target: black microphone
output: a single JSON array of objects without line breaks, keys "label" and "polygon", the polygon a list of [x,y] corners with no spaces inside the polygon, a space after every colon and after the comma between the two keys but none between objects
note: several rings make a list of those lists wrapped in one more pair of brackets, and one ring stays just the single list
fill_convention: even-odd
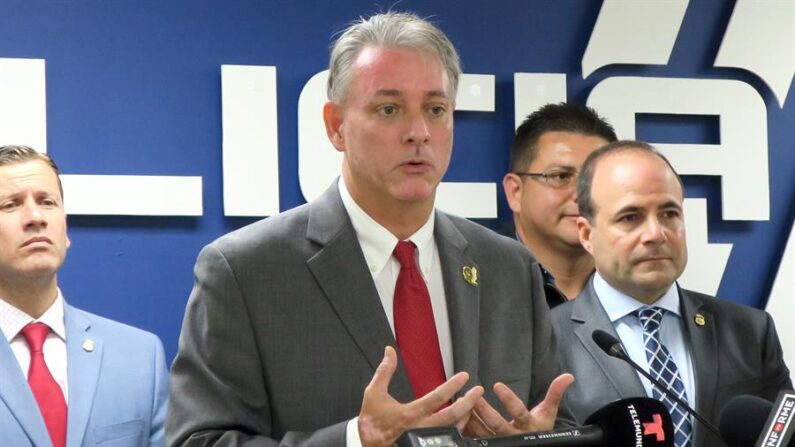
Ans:
[{"label": "black microphone", "polygon": [[720,413],[719,424],[721,433],[730,447],[748,447],[756,444],[756,440],[763,429],[772,407],[772,403],[764,399],[754,396],[740,395],[733,398],[725,404]]},{"label": "black microphone", "polygon": [[644,397],[639,397],[612,402],[598,410],[587,419],[585,426],[541,432],[476,439],[464,439],[454,427],[435,427],[408,430],[399,437],[396,443],[397,447],[588,447],[592,446],[631,447],[674,447],[674,431],[671,418],[665,406],[657,400]]},{"label": "black microphone", "polygon": [[781,392],[775,404],[765,399],[750,395],[739,395],[734,397],[723,406],[720,415],[720,430],[730,447],[744,447],[756,445],[771,445],[795,447],[795,441],[791,437],[794,430],[791,421],[795,404],[795,394]]},{"label": "black microphone", "polygon": [[475,439],[480,447],[588,447],[592,446],[631,447],[674,447],[674,432],[672,420],[666,408],[660,401],[644,397],[620,400],[607,404],[587,418],[584,426],[550,431],[487,438]]},{"label": "black microphone", "polygon": [[597,329],[592,333],[592,337],[595,343],[606,353],[610,356],[623,360],[634,368],[638,372],[651,381],[659,390],[685,409],[690,414],[720,439],[723,439],[717,427],[713,425],[681,399],[665,385],[655,378],[629,358],[621,345],[620,341],[610,334],[602,330]]}]

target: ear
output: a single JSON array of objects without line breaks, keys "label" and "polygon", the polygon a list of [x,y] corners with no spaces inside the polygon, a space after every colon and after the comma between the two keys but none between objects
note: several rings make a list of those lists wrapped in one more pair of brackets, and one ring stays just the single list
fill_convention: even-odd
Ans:
[{"label": "ear", "polygon": [[522,203],[521,203],[523,183],[520,177],[513,173],[509,173],[504,176],[502,184],[507,201],[511,210],[515,213],[521,212]]},{"label": "ear", "polygon": [[343,123],[343,112],[341,106],[332,102],[326,102],[323,108],[323,118],[328,138],[332,144],[338,151],[343,152],[345,151],[344,139],[341,132]]},{"label": "ear", "polygon": [[[66,248],[69,249],[71,245],[71,241],[68,235],[68,216],[66,215],[64,215],[65,227],[64,231],[66,232]],[[63,200],[62,198],[62,202],[63,204]]]},{"label": "ear", "polygon": [[586,251],[593,256],[593,247],[591,239],[592,232],[592,228],[590,223],[585,217],[579,216],[576,221],[579,237],[581,244]]}]

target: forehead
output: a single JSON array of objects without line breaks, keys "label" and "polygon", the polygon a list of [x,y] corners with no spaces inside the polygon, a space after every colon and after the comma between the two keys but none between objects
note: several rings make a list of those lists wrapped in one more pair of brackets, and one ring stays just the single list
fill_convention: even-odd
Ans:
[{"label": "forehead", "polygon": [[386,92],[402,94],[416,93],[424,95],[441,95],[448,96],[449,81],[445,70],[438,56],[432,52],[423,50],[386,48],[368,46],[361,50],[357,57],[353,68],[352,87],[348,93],[370,96]]},{"label": "forehead", "polygon": [[660,158],[650,153],[628,150],[607,155],[599,161],[594,172],[591,195],[597,207],[614,208],[621,208],[625,206],[653,207],[672,201],[681,205],[683,198],[683,192],[675,175],[668,165]]},{"label": "forehead", "polygon": [[4,190],[17,190],[29,188],[45,190],[58,190],[58,180],[56,175],[51,166],[41,160],[31,160],[27,161],[0,166],[0,187]]},{"label": "forehead", "polygon": [[538,138],[536,155],[533,161],[532,165],[543,164],[557,164],[579,168],[589,154],[609,142],[599,136],[587,135],[575,132],[557,131],[549,131],[544,133]]}]

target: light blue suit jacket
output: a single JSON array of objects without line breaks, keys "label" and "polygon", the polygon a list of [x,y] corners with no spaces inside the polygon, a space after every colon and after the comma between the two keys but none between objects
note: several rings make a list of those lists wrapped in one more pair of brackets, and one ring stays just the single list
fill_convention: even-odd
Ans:
[{"label": "light blue suit jacket", "polygon": [[[66,305],[64,314],[66,333],[69,396],[68,400],[67,447],[90,446],[100,445],[104,447],[163,446],[164,424],[167,400],[167,372],[162,344],[155,335]],[[0,337],[0,446],[27,447],[51,447],[51,442],[42,417],[22,371],[7,342]],[[93,350],[83,348],[87,340],[93,341]]]}]

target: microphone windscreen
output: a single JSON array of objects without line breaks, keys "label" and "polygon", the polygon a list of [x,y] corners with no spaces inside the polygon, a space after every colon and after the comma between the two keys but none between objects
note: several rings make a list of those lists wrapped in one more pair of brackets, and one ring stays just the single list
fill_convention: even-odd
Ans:
[{"label": "microphone windscreen", "polygon": [[670,414],[662,402],[651,398],[639,397],[615,401],[604,406],[587,418],[585,422],[586,426],[595,425],[601,427],[604,435],[601,445],[616,447],[674,447],[674,429]]},{"label": "microphone windscreen", "polygon": [[613,349],[615,345],[620,343],[615,337],[608,333],[602,330],[597,329],[592,333],[592,337],[595,343],[606,353],[611,356],[615,356],[615,353]]},{"label": "microphone windscreen", "polygon": [[721,410],[719,426],[721,437],[732,447],[743,447],[754,446],[763,430],[772,407],[772,403],[756,396],[744,395],[739,395],[728,401]]}]

